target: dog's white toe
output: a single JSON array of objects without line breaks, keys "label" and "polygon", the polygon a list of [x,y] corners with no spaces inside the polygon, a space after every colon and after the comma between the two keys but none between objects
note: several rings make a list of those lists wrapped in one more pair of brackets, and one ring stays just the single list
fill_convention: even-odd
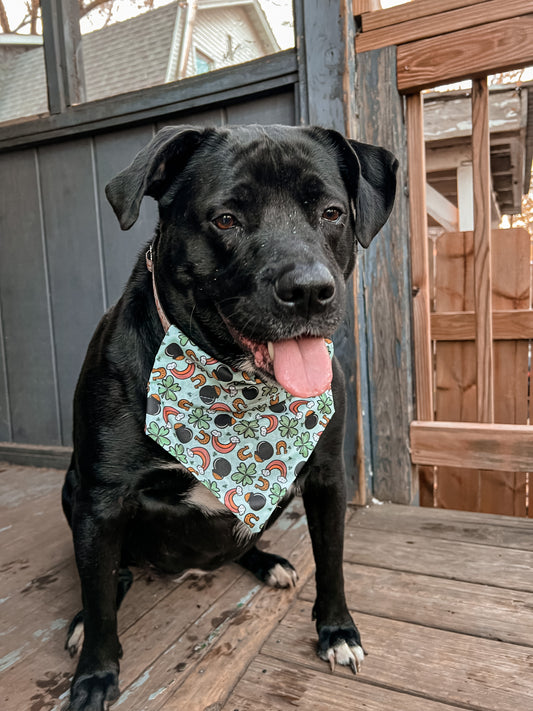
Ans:
[{"label": "dog's white toe", "polygon": [[332,672],[334,672],[337,663],[342,666],[350,666],[354,674],[361,672],[363,659],[365,655],[363,650],[359,645],[349,646],[344,640],[334,647],[330,647],[326,652],[320,653],[320,657],[325,661],[329,662]]},{"label": "dog's white toe", "polygon": [[294,569],[288,568],[278,563],[277,563],[270,571],[266,579],[266,584],[272,587],[282,588],[295,587],[298,577],[297,573]]},{"label": "dog's white toe", "polygon": [[83,621],[79,621],[76,625],[71,633],[68,638],[65,646],[70,656],[73,657],[79,652],[83,643],[84,635],[84,626]]}]

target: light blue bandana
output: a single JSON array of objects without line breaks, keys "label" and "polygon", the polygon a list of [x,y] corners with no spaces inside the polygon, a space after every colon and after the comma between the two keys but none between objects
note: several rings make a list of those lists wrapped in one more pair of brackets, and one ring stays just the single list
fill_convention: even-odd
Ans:
[{"label": "light blue bandana", "polygon": [[[146,433],[198,479],[233,513],[253,530],[260,531],[287,492],[303,465],[307,461],[334,412],[331,389],[316,397],[299,398],[290,394],[277,384],[265,384],[212,358],[193,343],[176,326],[170,325],[156,356],[148,386]],[[333,345],[327,341],[329,355],[333,356]]]}]

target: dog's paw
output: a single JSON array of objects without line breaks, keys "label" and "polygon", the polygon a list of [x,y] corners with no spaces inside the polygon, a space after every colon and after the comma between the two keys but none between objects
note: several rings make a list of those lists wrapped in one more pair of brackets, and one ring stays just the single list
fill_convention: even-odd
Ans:
[{"label": "dog's paw", "polygon": [[84,626],[82,621],[78,622],[72,631],[68,636],[64,647],[68,650],[70,657],[75,657],[80,651],[83,644],[84,634]]},{"label": "dog's paw", "polygon": [[338,643],[335,647],[331,647],[324,651],[319,650],[318,654],[323,661],[328,661],[332,672],[335,671],[336,664],[350,666],[355,675],[361,671],[365,654],[363,650],[359,645],[351,646],[344,641]]},{"label": "dog's paw", "polygon": [[88,675],[82,675],[74,681],[71,691],[70,702],[66,711],[107,711],[111,703],[117,699],[120,693],[118,683],[118,673],[113,671],[103,671]]},{"label": "dog's paw", "polygon": [[65,644],[65,648],[71,657],[75,656],[80,652],[83,642],[84,634],[83,611],[79,611],[72,620],[68,628],[67,637]]},{"label": "dog's paw", "polygon": [[295,587],[298,580],[298,575],[295,569],[287,560],[283,560],[283,562],[276,563],[268,572],[265,579],[265,583],[271,587],[280,588],[284,588]]},{"label": "dog's paw", "polygon": [[281,556],[258,549],[254,546],[238,560],[241,565],[252,573],[260,580],[271,587],[280,588],[284,588],[295,587],[298,580],[298,574],[290,562]]},{"label": "dog's paw", "polygon": [[318,656],[325,661],[329,662],[331,671],[334,672],[336,665],[350,666],[355,675],[361,671],[365,653],[362,647],[359,633],[356,626],[340,627],[326,626],[321,629],[319,634],[318,651]]}]

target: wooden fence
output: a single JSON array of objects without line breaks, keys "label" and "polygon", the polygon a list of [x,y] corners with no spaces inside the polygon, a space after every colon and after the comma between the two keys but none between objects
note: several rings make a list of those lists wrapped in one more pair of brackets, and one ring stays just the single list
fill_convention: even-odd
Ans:
[{"label": "wooden fence", "polygon": [[[440,0],[415,0],[409,4],[361,15],[361,31],[356,40],[356,52],[365,52],[396,44],[398,89],[405,94],[409,161],[409,179],[417,418],[411,425],[411,455],[413,464],[419,466],[422,504],[533,516],[529,473],[533,468],[533,428],[528,424],[528,347],[533,335],[533,313],[531,306],[528,233],[519,230],[491,231],[491,187],[487,75],[533,64],[533,0]],[[472,233],[445,234],[437,240],[434,263],[427,232],[425,158],[422,90],[465,79],[472,79],[472,152],[474,195],[474,228]]]},{"label": "wooden fence", "polygon": [[[434,278],[430,280],[432,311],[430,316],[434,361],[435,395],[435,420],[440,421],[472,423],[477,421],[477,388],[475,332],[474,245],[473,232],[461,233],[444,233],[436,241],[434,259]],[[529,342],[524,336],[524,317],[531,320],[530,257],[530,235],[522,229],[492,231],[491,251],[492,273],[493,343],[492,347],[493,369],[494,423],[526,425],[528,421]],[[424,471],[421,480],[421,499],[425,505],[526,516],[527,506],[527,473],[483,470],[467,468],[461,463],[461,468],[446,466],[435,467],[434,471]],[[460,456],[468,456],[464,449]]]}]

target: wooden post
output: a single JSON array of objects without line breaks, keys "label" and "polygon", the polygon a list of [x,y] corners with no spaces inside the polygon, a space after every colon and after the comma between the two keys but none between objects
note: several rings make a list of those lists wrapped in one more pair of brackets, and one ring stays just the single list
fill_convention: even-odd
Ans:
[{"label": "wooden post", "polygon": [[359,297],[363,303],[358,311],[360,343],[360,362],[366,376],[367,402],[363,403],[365,424],[369,434],[370,456],[365,452],[365,459],[370,462],[374,496],[379,499],[409,504],[417,500],[419,485],[411,464],[409,448],[409,425],[413,418],[414,397],[413,388],[413,346],[411,332],[411,288],[409,236],[409,207],[407,193],[407,153],[403,101],[396,88],[396,47],[389,47],[357,54],[357,101],[359,112],[357,140],[384,146],[392,151],[400,161],[395,205],[388,222],[366,251],[361,249],[358,255]]},{"label": "wooden post", "polygon": [[[294,5],[299,67],[299,119],[302,124],[318,125],[336,130],[344,134],[350,133],[350,119],[355,110],[353,93],[355,81],[353,69],[354,61],[353,44],[355,31],[351,9],[351,0],[301,0],[295,0]],[[360,448],[363,443],[357,436],[360,411],[357,399],[362,391],[358,384],[358,355],[354,336],[356,319],[351,280],[347,289],[348,299],[344,323],[335,334],[335,352],[342,365],[346,380],[347,410],[347,426],[344,450],[344,458],[347,474],[348,493],[351,498],[357,493],[357,503],[364,504],[367,498],[367,488],[365,479],[358,467],[362,457]]]},{"label": "wooden post", "polygon": [[381,9],[381,4],[380,0],[353,0],[353,13],[355,16],[360,15],[364,13]]},{"label": "wooden post", "polygon": [[415,353],[417,419],[426,421],[434,419],[433,392],[433,373],[431,343],[427,222],[426,209],[426,177],[423,117],[423,99],[421,93],[406,96],[410,209],[411,255],[411,267],[413,298],[413,322]]},{"label": "wooden post", "polygon": [[48,96],[49,110],[51,114],[57,114],[62,112],[69,106],[85,101],[84,77],[81,47],[81,35],[79,25],[79,6],[77,0],[41,0],[41,7]]},{"label": "wooden post", "polygon": [[488,100],[489,92],[486,78],[472,80],[472,139],[474,202],[474,273],[476,328],[477,396],[477,417],[479,422],[494,422],[493,373],[492,309],[491,246],[491,190]]},{"label": "wooden post", "polygon": [[[410,202],[409,206],[411,257],[412,302],[417,415],[419,420],[430,421],[434,419],[433,384],[433,366],[430,319],[429,266],[427,223],[427,195],[423,105],[423,98],[421,93],[406,96],[406,117],[408,144],[408,179]],[[434,467],[420,465],[417,469],[421,505],[434,506],[435,476]]]}]

